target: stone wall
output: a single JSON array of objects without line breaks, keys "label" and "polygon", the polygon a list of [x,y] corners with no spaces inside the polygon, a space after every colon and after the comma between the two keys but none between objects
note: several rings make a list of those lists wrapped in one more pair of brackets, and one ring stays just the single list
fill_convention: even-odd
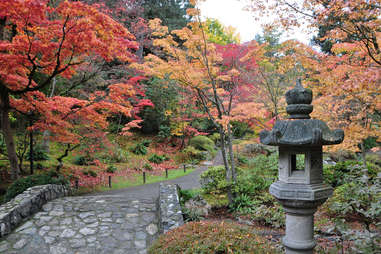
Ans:
[{"label": "stone wall", "polygon": [[158,210],[159,214],[159,224],[161,233],[165,233],[172,229],[180,226],[184,224],[180,203],[179,199],[178,188],[180,188],[176,185],[168,185],[160,184],[159,193],[159,200],[158,198],[159,208]]},{"label": "stone wall", "polygon": [[31,187],[22,193],[18,195],[10,201],[0,206],[0,238],[8,234],[24,220],[35,213],[39,211],[44,204],[51,200],[68,195],[69,194],[69,190],[66,186],[49,184],[50,185],[37,186]]}]

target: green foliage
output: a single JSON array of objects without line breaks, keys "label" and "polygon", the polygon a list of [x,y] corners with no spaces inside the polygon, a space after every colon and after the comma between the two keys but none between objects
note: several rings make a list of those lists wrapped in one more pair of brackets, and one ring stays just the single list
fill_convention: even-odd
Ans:
[{"label": "green foliage", "polygon": [[248,133],[252,132],[252,131],[247,123],[244,122],[234,121],[230,123],[232,124],[232,130],[233,136],[238,138],[242,138]]},{"label": "green foliage", "polygon": [[147,99],[151,100],[155,107],[145,107],[140,114],[143,120],[141,132],[149,134],[159,132],[161,138],[166,138],[171,136],[170,122],[166,113],[167,111],[175,112],[178,106],[178,88],[177,84],[173,81],[168,79],[163,79],[153,78],[145,82],[145,92]]},{"label": "green foliage", "polygon": [[181,206],[184,219],[185,222],[195,221],[199,221],[205,218],[199,213],[197,209],[189,209],[185,207],[184,206],[187,201],[191,199],[196,199],[194,198],[200,197],[200,190],[196,190],[192,189],[188,190],[184,190],[180,189],[179,193],[180,203]]},{"label": "green foliage", "polygon": [[225,170],[224,166],[213,166],[215,167],[210,167],[208,170],[203,172],[200,177],[200,181],[202,184],[202,189],[204,193],[213,193],[220,194],[226,192],[227,188],[228,188],[228,184],[225,177]]},{"label": "green foliage", "polygon": [[58,175],[58,173],[53,172],[49,172],[45,174],[43,174],[33,175],[17,179],[16,181],[11,184],[6,193],[4,198],[6,202],[10,200],[27,189],[34,186],[50,184],[69,185],[69,181],[62,175]]},{"label": "green foliage", "polygon": [[185,222],[198,221],[200,221],[204,219],[204,218],[197,210],[193,209],[189,209],[185,207],[183,207],[182,210],[183,217]]},{"label": "green foliage", "polygon": [[209,132],[209,133],[215,130],[216,129],[212,121],[208,118],[195,118],[197,119],[193,119],[191,125],[192,127],[202,132]]},{"label": "green foliage", "polygon": [[186,9],[191,7],[189,0],[170,0],[172,1],[164,0],[153,0],[149,1],[143,1],[143,7],[144,11],[143,18],[147,20],[158,18],[164,23],[162,24],[168,27],[169,31],[176,29],[180,29],[186,26],[189,21],[190,21],[190,17],[186,15]]},{"label": "green foliage", "polygon": [[131,152],[132,152],[137,155],[146,155],[148,151],[147,148],[149,145],[148,141],[146,142],[143,141],[143,142],[137,144],[133,147],[131,148]]},{"label": "green foliage", "polygon": [[148,160],[153,163],[159,164],[169,159],[164,155],[162,155],[152,154],[149,158]]},{"label": "green foliage", "polygon": [[278,169],[278,155],[277,153],[273,153],[269,156],[263,155],[262,154],[248,160],[247,166],[251,169],[264,175],[268,175],[270,177],[274,177],[277,175]]},{"label": "green foliage", "polygon": [[199,135],[200,136],[193,137],[190,141],[190,145],[199,150],[211,152],[209,153],[215,153],[214,144],[214,142],[210,139],[208,137]]},{"label": "green foliage", "polygon": [[97,177],[97,173],[95,171],[91,170],[83,170],[82,173],[87,176],[96,177]]},{"label": "green foliage", "polygon": [[364,142],[365,150],[367,151],[373,148],[374,147],[381,146],[381,142],[377,142],[378,137],[369,137],[364,140]]},{"label": "green foliage", "polygon": [[194,189],[180,189],[179,194],[180,199],[180,203],[182,206],[189,200],[193,198],[194,198],[200,194],[200,190]]},{"label": "green foliage", "polygon": [[73,158],[73,164],[82,166],[86,165],[90,165],[93,160],[93,159],[86,155],[78,155]]},{"label": "green foliage", "polygon": [[237,196],[245,194],[248,195],[256,195],[264,191],[267,191],[273,180],[272,178],[266,178],[258,174],[254,171],[246,170],[238,174],[236,183],[234,184],[233,189],[233,193]]},{"label": "green foliage", "polygon": [[153,170],[152,165],[148,163],[145,163],[143,166],[144,169],[149,171]]},{"label": "green foliage", "polygon": [[117,148],[114,148],[110,151],[108,151],[100,155],[100,159],[102,159],[102,162],[105,163],[124,163],[128,161],[129,156],[128,152],[119,147],[115,147]]},{"label": "green foliage", "polygon": [[203,160],[206,160],[208,156],[207,152],[198,150],[192,146],[188,146],[181,152],[184,154],[185,160],[189,162],[189,161],[196,162]]},{"label": "green foliage", "polygon": [[164,138],[162,139],[167,138],[171,136],[171,128],[168,126],[164,125],[160,125],[159,128],[158,137],[162,138]]},{"label": "green foliage", "polygon": [[283,208],[276,202],[274,201],[271,206],[269,206],[265,204],[256,204],[253,208],[249,217],[253,220],[258,221],[265,224],[276,228],[280,228],[285,226],[285,216]]},{"label": "green foliage", "polygon": [[239,154],[236,156],[237,161],[239,165],[243,165],[248,164],[249,160],[246,156]]},{"label": "green foliage", "polygon": [[106,172],[109,173],[115,173],[117,171],[117,167],[113,165],[111,165],[107,167]]},{"label": "green foliage", "polygon": [[[257,156],[256,158],[248,159],[247,164],[250,167],[246,169],[237,168],[237,181],[232,185],[233,199],[233,203],[228,207],[231,211],[241,215],[247,215],[252,219],[276,227],[280,227],[284,225],[284,218],[283,211],[272,196],[268,194],[268,188],[275,179],[277,174],[277,155],[275,154],[267,157],[263,155]],[[225,194],[227,190],[228,185],[225,179],[225,168],[221,166],[219,167],[213,167],[202,173],[201,178],[202,188],[203,192],[218,195]]]},{"label": "green foliage", "polygon": [[381,159],[379,155],[375,154],[370,154],[366,155],[366,161],[377,166],[381,167]]},{"label": "green foliage", "polygon": [[350,215],[355,215],[366,224],[375,223],[381,219],[381,182],[378,178],[371,180],[365,173],[362,177],[346,176],[344,183],[336,188],[334,194],[327,202],[328,212],[332,215],[344,218]]},{"label": "green foliage", "polygon": [[[46,152],[41,145],[35,145],[33,148],[33,160],[36,161],[42,161],[49,160],[49,156]],[[26,155],[26,159],[29,160],[30,160],[30,151],[27,151]]]},{"label": "green foliage", "polygon": [[225,45],[234,43],[239,44],[240,41],[239,36],[234,29],[223,27],[225,26],[218,21],[219,20],[207,18],[206,22],[206,33],[208,37],[208,41],[214,43],[221,45]]},{"label": "green foliage", "polygon": [[217,145],[220,143],[220,134],[218,133],[214,133],[208,137]]},{"label": "green foliage", "polygon": [[271,243],[260,237],[249,229],[238,224],[223,222],[190,222],[159,237],[150,248],[148,253],[153,254],[171,254],[175,253],[192,254],[213,254],[234,253],[238,254],[251,253],[261,254],[270,253],[280,253]]},{"label": "green foliage", "polygon": [[[347,180],[346,176],[351,175],[357,177],[361,177],[363,174],[363,167],[362,162],[351,160],[343,161],[339,162],[334,165],[330,166],[324,166],[323,171],[325,180],[334,187],[338,186],[346,182]],[[367,162],[367,172],[368,176],[372,179],[376,178],[378,173],[381,172],[381,168],[375,164],[371,163],[372,162]]]}]

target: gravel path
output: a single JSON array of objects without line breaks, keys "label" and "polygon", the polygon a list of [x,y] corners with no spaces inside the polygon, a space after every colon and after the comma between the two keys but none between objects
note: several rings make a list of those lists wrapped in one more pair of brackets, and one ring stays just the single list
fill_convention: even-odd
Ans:
[{"label": "gravel path", "polygon": [[[42,211],[37,213],[12,233],[0,241],[0,253],[9,254],[107,254],[142,254],[147,253],[147,248],[158,235],[158,222],[156,201],[159,191],[159,183],[155,183],[118,190],[96,193],[86,196],[75,196],[56,199],[44,205]],[[170,184],[178,184],[184,189],[200,188],[199,177],[210,165],[222,165],[222,156],[220,151],[214,160],[205,164],[186,176],[164,182]]]}]

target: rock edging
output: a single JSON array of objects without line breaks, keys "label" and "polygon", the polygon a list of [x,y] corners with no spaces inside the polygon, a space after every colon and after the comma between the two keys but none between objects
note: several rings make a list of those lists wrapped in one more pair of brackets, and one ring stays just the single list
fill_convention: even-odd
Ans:
[{"label": "rock edging", "polygon": [[159,189],[158,207],[159,219],[160,233],[165,233],[171,230],[184,224],[180,203],[178,191],[179,188],[178,185],[166,185],[161,183]]},{"label": "rock edging", "polygon": [[47,184],[49,185],[34,186],[29,188],[25,191],[14,198],[10,201],[0,206],[0,238],[8,234],[14,229],[23,221],[27,218],[40,210],[43,205],[49,201],[61,197],[69,195],[69,189],[62,185]]}]

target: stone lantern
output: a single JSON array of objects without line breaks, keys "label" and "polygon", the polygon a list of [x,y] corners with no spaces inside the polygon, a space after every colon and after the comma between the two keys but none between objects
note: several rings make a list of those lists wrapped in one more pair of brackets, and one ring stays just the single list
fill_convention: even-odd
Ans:
[{"label": "stone lantern", "polygon": [[322,145],[329,145],[338,144],[343,141],[344,133],[342,130],[330,130],[326,124],[320,120],[310,118],[309,114],[313,111],[312,100],[312,90],[303,88],[299,80],[294,88],[286,92],[286,100],[288,105],[286,111],[290,115],[288,119],[277,121],[271,131],[262,131],[260,134],[261,143],[273,146],[279,146],[279,168],[278,181],[274,183],[270,186],[270,192],[282,205],[286,213],[286,233],[283,239],[283,244],[286,249],[286,254],[312,254],[316,243],[313,236],[314,228],[314,214],[319,206],[324,203],[333,191],[332,187],[323,182],[323,168]]}]

